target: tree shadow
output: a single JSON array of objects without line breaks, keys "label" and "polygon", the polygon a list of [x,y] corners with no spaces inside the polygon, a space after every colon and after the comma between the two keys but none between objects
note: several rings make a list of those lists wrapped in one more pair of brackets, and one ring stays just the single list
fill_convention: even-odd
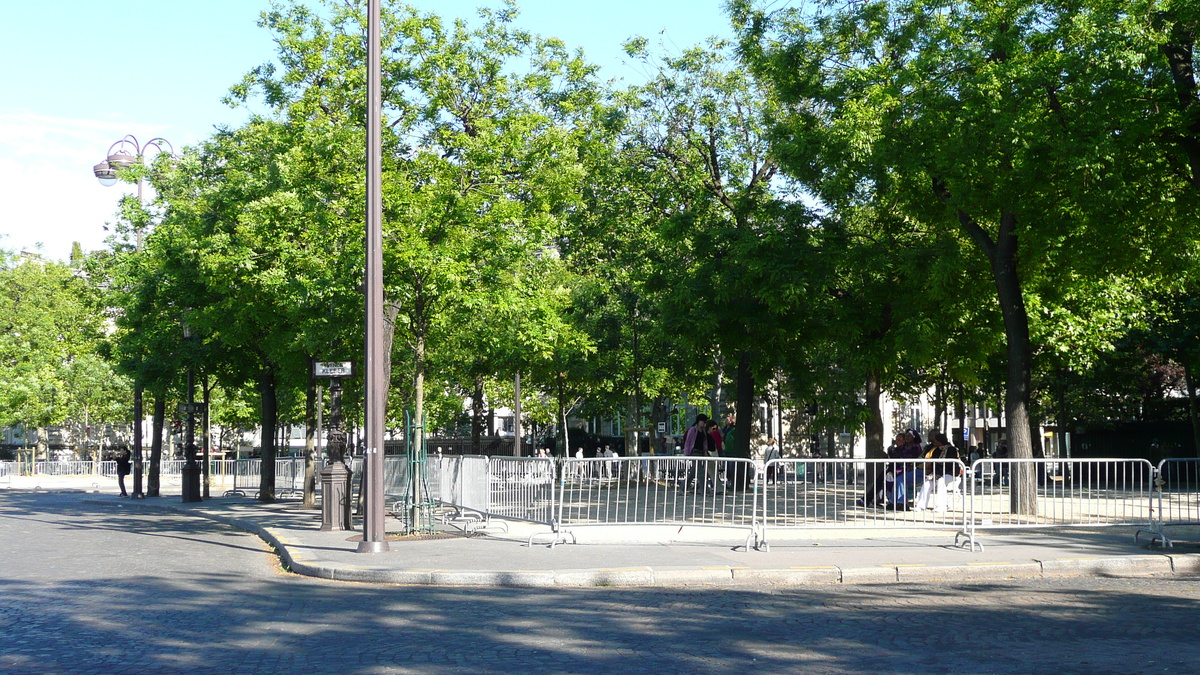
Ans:
[{"label": "tree shadow", "polygon": [[[0,621],[5,634],[0,670],[15,672],[320,672],[508,673],[651,672],[657,673],[830,672],[860,673],[1113,672],[1192,670],[1199,591],[1195,579],[1060,579],[1012,582],[769,588],[588,588],[412,587],[330,582],[281,574],[248,574],[250,568],[272,560],[250,536],[230,530],[240,540],[226,549],[224,526],[175,514],[141,518],[99,506],[0,499],[0,518],[83,519],[72,527],[102,527],[92,519],[118,518],[122,530],[141,537],[148,527],[184,546],[196,572],[184,576],[95,574],[61,581],[0,580]],[[221,534],[217,543],[199,536]]]}]

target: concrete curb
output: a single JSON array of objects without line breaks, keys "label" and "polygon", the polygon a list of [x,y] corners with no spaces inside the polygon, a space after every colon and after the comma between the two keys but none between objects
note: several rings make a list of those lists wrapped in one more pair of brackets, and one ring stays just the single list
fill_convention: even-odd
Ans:
[{"label": "concrete curb", "polygon": [[698,567],[544,570],[408,570],[374,566],[358,566],[311,558],[294,550],[303,546],[276,529],[244,519],[191,508],[175,508],[169,505],[132,503],[137,507],[201,517],[255,534],[275,549],[291,573],[338,581],[426,586],[522,587],[528,588],[585,587],[786,586],[843,584],[917,583],[998,580],[1012,578],[1056,577],[1089,575],[1111,577],[1159,574],[1200,575],[1200,553],[1170,553],[1114,557],[1057,558],[1024,562],[978,563],[955,565],[896,564],[857,567],[823,566],[776,569],[754,569],[747,567]]}]

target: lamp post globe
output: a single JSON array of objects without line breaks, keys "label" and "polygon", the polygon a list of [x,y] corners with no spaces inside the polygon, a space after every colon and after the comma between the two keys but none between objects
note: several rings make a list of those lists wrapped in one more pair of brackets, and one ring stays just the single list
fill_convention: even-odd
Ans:
[{"label": "lamp post globe", "polygon": [[117,172],[107,161],[94,165],[93,170],[94,174],[101,184],[106,187],[111,187],[117,183]]}]

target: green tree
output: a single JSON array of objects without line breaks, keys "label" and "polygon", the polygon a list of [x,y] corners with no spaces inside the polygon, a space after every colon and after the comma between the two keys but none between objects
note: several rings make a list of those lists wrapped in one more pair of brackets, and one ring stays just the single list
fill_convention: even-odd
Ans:
[{"label": "green tree", "polygon": [[[948,0],[933,3],[875,2],[846,5],[826,3],[769,15],[735,2],[735,20],[743,30],[743,48],[756,72],[771,83],[788,106],[775,127],[780,139],[793,147],[783,152],[789,172],[819,177],[830,192],[851,193],[865,185],[878,192],[893,191],[905,202],[906,212],[931,227],[954,230],[974,246],[987,265],[1004,328],[1007,369],[1005,407],[1010,443],[1016,457],[1033,456],[1031,406],[1035,345],[1030,318],[1031,300],[1043,289],[1071,283],[1074,276],[1100,278],[1143,267],[1143,251],[1153,250],[1180,230],[1153,222],[1170,211],[1160,204],[1162,172],[1146,170],[1161,164],[1161,153],[1141,141],[1160,119],[1147,104],[1147,79],[1152,88],[1161,84],[1162,72],[1145,62],[1145,25],[1114,3],[982,3]],[[1014,508],[1027,513],[1034,509],[1031,474],[1014,490]],[[815,146],[803,143],[814,127],[823,127],[839,142]]]},{"label": "green tree", "polygon": [[0,374],[0,424],[38,430],[38,455],[48,458],[45,427],[63,424],[85,409],[104,414],[111,412],[111,399],[120,393],[101,386],[103,365],[98,354],[104,338],[104,316],[99,294],[86,277],[64,264],[42,260],[39,256],[15,256],[4,251],[0,256]]},{"label": "green tree", "polygon": [[[658,306],[667,329],[695,360],[731,364],[735,370],[738,412],[736,442],[728,451],[736,456],[749,456],[756,381],[774,370],[768,355],[780,349],[807,315],[804,288],[810,243],[807,212],[777,173],[777,160],[766,136],[767,122],[775,112],[776,100],[737,64],[727,43],[712,41],[707,48],[693,47],[676,56],[663,56],[657,75],[644,85],[631,88],[623,97],[630,145],[648,169],[645,179],[663,188],[655,204],[662,235],[672,253],[659,262],[655,284],[670,290]],[[644,38],[627,43],[627,52],[649,64],[653,62]]]}]

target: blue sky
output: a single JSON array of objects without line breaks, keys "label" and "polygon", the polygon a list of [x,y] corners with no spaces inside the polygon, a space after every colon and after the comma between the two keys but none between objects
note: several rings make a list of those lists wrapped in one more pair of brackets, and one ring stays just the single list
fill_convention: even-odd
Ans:
[{"label": "blue sky", "polygon": [[[255,25],[260,12],[270,6],[269,0],[65,0],[56,2],[9,2],[0,25],[0,63],[4,63],[0,120],[0,249],[37,251],[50,258],[67,259],[72,240],[91,250],[103,247],[103,225],[112,219],[124,184],[105,189],[93,178],[91,167],[102,159],[111,144],[129,133],[143,141],[163,136],[177,148],[200,141],[218,124],[238,124],[247,113],[223,106],[221,96],[247,71],[271,58],[275,50],[269,33]],[[637,34],[681,48],[730,32],[722,0],[523,0],[518,25],[537,33],[562,38],[568,45],[581,47],[607,78],[640,79],[637,69],[624,64],[621,42]],[[474,19],[476,6],[500,6],[497,0],[423,0],[409,3],[424,11]]]}]

